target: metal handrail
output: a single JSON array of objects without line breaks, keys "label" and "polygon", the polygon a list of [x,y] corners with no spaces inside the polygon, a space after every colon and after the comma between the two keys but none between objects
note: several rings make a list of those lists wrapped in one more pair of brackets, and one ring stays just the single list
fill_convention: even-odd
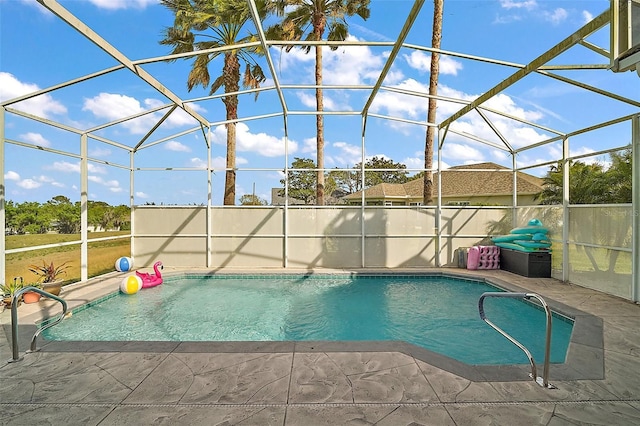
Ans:
[{"label": "metal handrail", "polygon": [[[499,292],[486,292],[481,295],[478,304],[479,312],[481,319],[522,350],[528,358],[531,365],[531,371],[530,376],[541,386],[552,389],[556,387],[548,383],[552,323],[552,318],[551,311],[547,304],[542,297],[537,294],[533,293]],[[546,312],[546,334],[545,355],[543,376],[538,378],[535,362],[529,350],[514,338],[492,322],[486,318],[484,311],[484,299],[487,297],[523,298],[527,300],[533,298],[537,299]]]},{"label": "metal handrail", "polygon": [[7,362],[16,362],[23,359],[19,356],[18,339],[18,316],[17,311],[19,298],[26,292],[32,291],[40,294],[43,296],[56,300],[62,304],[62,312],[59,318],[38,329],[32,338],[31,342],[30,349],[27,353],[36,351],[36,339],[41,332],[57,324],[63,320],[67,311],[67,304],[65,300],[42,289],[32,286],[28,286],[22,288],[14,293],[12,299],[11,314],[12,336],[12,353],[13,357]]}]

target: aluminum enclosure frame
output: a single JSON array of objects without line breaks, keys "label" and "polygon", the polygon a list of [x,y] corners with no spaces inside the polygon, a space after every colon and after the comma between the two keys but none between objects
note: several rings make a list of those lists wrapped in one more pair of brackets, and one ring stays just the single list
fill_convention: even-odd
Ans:
[{"label": "aluminum enclosure frame", "polygon": [[[361,89],[370,91],[370,95],[361,111],[324,111],[325,115],[361,115],[362,161],[363,168],[368,116],[438,128],[437,150],[441,152],[448,134],[462,134],[451,126],[472,111],[476,111],[494,132],[502,145],[487,140],[479,136],[467,133],[462,135],[480,143],[505,151],[512,157],[513,187],[517,184],[517,172],[528,169],[517,165],[516,156],[520,152],[561,140],[563,144],[563,156],[560,160],[565,164],[578,157],[569,157],[568,140],[572,135],[606,126],[609,122],[597,124],[589,128],[569,133],[536,124],[483,105],[512,85],[534,73],[630,105],[639,111],[632,116],[621,117],[620,121],[630,120],[632,128],[633,170],[633,194],[640,193],[640,123],[640,100],[622,96],[558,74],[553,71],[572,69],[607,69],[612,65],[605,63],[598,65],[549,65],[550,61],[574,46],[582,45],[602,55],[609,62],[609,51],[588,42],[587,37],[610,23],[612,17],[608,9],[547,51],[525,65],[405,43],[405,39],[424,4],[424,0],[416,0],[395,42],[349,41],[287,42],[267,39],[259,19],[254,0],[248,0],[260,41],[235,46],[213,49],[222,52],[239,47],[262,46],[274,86],[253,90],[241,90],[236,93],[241,94],[275,91],[280,103],[280,111],[259,116],[238,118],[237,123],[282,116],[285,142],[289,137],[289,118],[298,115],[316,115],[316,111],[298,111],[288,109],[284,90],[316,87],[300,85],[284,85],[279,80],[269,48],[275,46],[301,45],[316,46],[386,46],[392,49],[377,81],[373,86],[321,86],[325,89]],[[87,249],[88,161],[102,163],[130,171],[130,206],[134,206],[135,172],[153,168],[135,168],[135,153],[165,142],[176,136],[202,131],[208,152],[208,206],[212,199],[211,174],[216,171],[211,164],[211,128],[229,121],[207,118],[195,111],[189,104],[219,98],[224,95],[214,95],[193,99],[182,99],[165,86],[154,76],[142,68],[142,64],[192,57],[203,51],[136,60],[130,59],[92,29],[54,0],[37,0],[40,4],[117,61],[119,65],[95,72],[0,103],[0,162],[5,170],[4,151],[5,142],[30,148],[34,146],[15,140],[8,140],[5,136],[6,114],[12,114],[66,130],[78,135],[81,145],[80,155],[42,147],[36,148],[52,153],[77,158],[81,164],[81,281],[87,280]],[[370,112],[371,105],[378,92],[387,91],[428,98],[428,94],[417,94],[403,88],[384,86],[384,78],[391,68],[401,48],[442,54],[515,68],[514,73],[473,100],[452,99],[437,95],[438,100],[459,102],[461,108],[438,123],[403,119]],[[88,129],[78,129],[21,111],[12,106],[17,103],[85,81],[98,78],[126,68],[168,101],[165,105]],[[534,145],[517,149],[499,131],[486,112],[522,122],[557,135]],[[134,145],[130,146],[100,136],[97,131],[158,111],[164,112],[163,118]],[[175,109],[181,109],[196,120],[197,126],[168,137],[152,140],[154,132]],[[130,164],[117,164],[88,156],[87,145],[88,138],[128,151],[130,155]],[[640,280],[638,266],[640,255],[639,209],[637,197],[633,198],[633,301],[640,301]],[[0,176],[0,228],[6,229],[5,218],[6,197],[4,176]],[[0,243],[3,255],[0,259],[0,279],[4,280],[6,247],[4,240]],[[441,218],[442,196],[438,193],[436,206],[437,218]],[[512,210],[516,216],[517,200],[514,192]],[[568,171],[565,167],[564,186],[568,190]],[[442,171],[441,156],[438,154],[438,166],[433,171]],[[567,191],[565,191],[564,209],[569,207]],[[563,244],[568,244],[568,235],[563,235]],[[290,166],[284,164],[285,177]],[[174,170],[192,170],[188,168],[170,168]],[[285,223],[287,219],[287,204],[285,204]],[[439,235],[442,231],[438,226],[435,232]],[[136,225],[132,222],[132,236]],[[612,151],[624,148],[615,146]],[[364,215],[364,201],[361,209]]]}]

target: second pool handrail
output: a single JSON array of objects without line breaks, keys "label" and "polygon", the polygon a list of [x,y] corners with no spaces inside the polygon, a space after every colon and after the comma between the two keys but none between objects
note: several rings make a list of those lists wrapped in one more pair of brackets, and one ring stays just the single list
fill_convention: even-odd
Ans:
[{"label": "second pool handrail", "polygon": [[[531,372],[530,376],[540,385],[546,388],[552,389],[556,387],[552,385],[548,382],[550,356],[551,335],[552,327],[552,318],[551,311],[547,304],[541,296],[535,293],[505,292],[486,292],[481,295],[478,304],[479,312],[481,319],[522,350],[528,358],[531,366]],[[484,310],[484,299],[487,297],[523,298],[528,300],[534,298],[539,302],[545,311],[546,315],[546,331],[545,356],[543,374],[542,378],[537,376],[537,371],[535,362],[529,350],[518,341],[488,319],[486,317]]]}]

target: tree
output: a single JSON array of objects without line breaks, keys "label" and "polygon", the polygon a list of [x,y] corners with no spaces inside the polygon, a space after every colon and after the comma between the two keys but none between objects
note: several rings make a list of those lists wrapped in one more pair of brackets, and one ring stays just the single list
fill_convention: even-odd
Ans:
[{"label": "tree", "polygon": [[[365,172],[365,187],[370,187],[382,183],[389,183],[400,184],[405,183],[409,180],[407,176],[409,172],[403,171],[407,166],[401,163],[397,163],[390,159],[374,156],[374,157],[366,161],[364,166]],[[361,171],[361,163],[358,163],[354,168]],[[367,169],[375,169],[371,171],[367,171]]]},{"label": "tree", "polygon": [[6,226],[17,234],[32,233],[36,233],[40,234],[45,233],[49,230],[52,218],[50,212],[42,208],[40,204],[36,202],[26,202],[14,205],[10,200],[6,205]]},{"label": "tree", "polygon": [[104,231],[111,224],[111,220],[110,216],[112,207],[105,202],[101,201],[94,201],[88,200],[88,224],[92,226],[96,229],[102,228]]},{"label": "tree", "polygon": [[[190,52],[241,44],[257,40],[253,33],[241,37],[241,32],[252,18],[247,2],[243,0],[161,0],[162,4],[171,10],[175,16],[173,27],[166,28],[161,44],[174,46],[172,54]],[[206,89],[210,84],[210,94],[215,93],[220,87],[224,87],[225,96],[221,99],[226,109],[227,150],[224,201],[225,205],[235,205],[236,159],[236,122],[238,115],[238,97],[235,93],[239,92],[241,61],[245,66],[242,83],[244,87],[257,88],[266,79],[261,68],[252,56],[264,54],[260,47],[253,46],[230,50],[209,52],[196,56],[187,81],[188,91],[199,85]],[[222,73],[212,83],[209,72],[209,64],[221,54],[224,58]],[[272,1],[260,0],[255,3],[262,18],[266,17],[267,6],[272,5]],[[200,33],[209,29],[211,33]]]},{"label": "tree", "polygon": [[246,206],[261,206],[268,205],[267,201],[254,194],[246,194],[242,196],[241,196],[239,201],[241,205]]},{"label": "tree", "polygon": [[113,221],[113,225],[115,229],[124,230],[131,230],[131,210],[129,206],[125,205],[120,205],[113,208],[114,216]]},{"label": "tree", "polygon": [[[401,163],[397,163],[390,159],[375,156],[366,161],[364,166],[365,174],[365,187],[370,187],[382,183],[390,183],[401,184],[417,177],[409,178],[406,170],[406,165]],[[358,163],[353,167],[353,171],[337,170],[331,170],[326,178],[332,180],[336,190],[345,195],[354,193],[362,189],[362,163]]]},{"label": "tree", "polygon": [[[267,30],[267,38],[300,41],[304,36],[306,41],[320,41],[328,28],[328,41],[344,41],[348,34],[348,25],[345,18],[357,15],[366,20],[370,15],[369,4],[371,0],[278,0],[277,5],[277,13],[284,18],[282,22],[273,26]],[[315,73],[316,95],[316,131],[317,164],[316,205],[324,205],[325,197],[324,154],[323,94],[322,83],[322,46],[315,45]],[[303,46],[306,53],[310,52],[312,46]],[[332,51],[337,49],[336,45],[331,47]],[[285,7],[292,7],[288,12]],[[291,46],[285,49],[290,50]]]},{"label": "tree", "polygon": [[[433,163],[433,148],[436,128],[432,126],[427,127],[425,146],[425,170],[423,182],[424,189],[423,204],[428,205],[433,202],[433,197],[432,193],[433,187],[433,175],[432,171]],[[428,112],[427,123],[436,123],[436,113],[437,101],[436,101],[439,72],[439,52],[433,51],[431,55],[431,61],[429,91]],[[443,12],[444,0],[434,0],[433,28],[432,37],[432,47],[435,49],[440,49],[442,36]]]},{"label": "tree", "polygon": [[72,203],[69,198],[62,195],[54,197],[45,204],[44,208],[51,212],[55,224],[54,226],[58,233],[65,234],[74,234],[80,232],[80,227],[81,223],[80,218],[80,202]]},{"label": "tree", "polygon": [[328,173],[328,179],[330,178],[335,186],[335,189],[345,194],[351,194],[356,192],[361,189],[361,180],[360,178],[361,174],[357,171],[333,170]]},{"label": "tree", "polygon": [[609,189],[611,193],[611,203],[632,203],[632,153],[631,149],[627,149],[619,153],[614,152],[610,154],[611,158],[611,166],[607,171],[607,175],[609,182]]},{"label": "tree", "polygon": [[[316,194],[315,187],[317,174],[312,170],[306,171],[303,169],[315,169],[316,167],[312,159],[308,159],[295,157],[291,168],[288,172],[288,197],[304,201],[305,204],[313,204],[315,200]],[[284,196],[285,192],[284,190],[280,190],[278,194],[280,196]],[[287,182],[283,179],[279,181],[283,186]]]},{"label": "tree", "polygon": [[[607,175],[602,165],[598,163],[588,164],[578,161],[570,162],[569,171],[569,204],[599,204],[612,202],[612,198]],[[540,200],[542,204],[562,204],[563,196],[563,163],[558,161],[557,165],[552,165],[543,180],[543,190],[534,197],[536,200]]]},{"label": "tree", "polygon": [[[619,154],[611,153],[611,165],[607,170],[601,163],[587,164],[579,161],[571,162],[569,166],[569,204],[594,204],[627,203],[631,202],[631,152],[627,150]],[[605,246],[623,247],[631,236],[631,231],[627,221],[623,218],[612,215],[608,217],[606,229],[593,225],[585,226],[583,222],[580,227],[573,222],[574,218],[570,216],[572,229],[578,241],[596,241]],[[552,165],[543,180],[543,190],[535,196],[544,204],[561,204],[563,200],[563,163],[558,161],[558,165]],[[598,272],[602,270],[592,247],[578,245],[578,249],[583,251],[589,259],[594,270]],[[608,256],[608,273],[613,273],[620,252],[616,250],[607,250]]]}]

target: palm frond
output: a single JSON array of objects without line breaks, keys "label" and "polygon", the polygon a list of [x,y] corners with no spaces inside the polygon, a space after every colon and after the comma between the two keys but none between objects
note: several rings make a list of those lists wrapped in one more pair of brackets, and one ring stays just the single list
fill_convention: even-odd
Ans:
[{"label": "palm frond", "polygon": [[219,88],[223,86],[225,81],[225,77],[224,75],[220,75],[213,83],[209,92],[209,96],[216,92]]},{"label": "palm frond", "polygon": [[191,91],[195,86],[200,85],[206,88],[209,84],[210,80],[210,76],[208,70],[208,64],[210,60],[207,54],[198,55],[190,72],[188,77],[187,84],[188,90]]}]

